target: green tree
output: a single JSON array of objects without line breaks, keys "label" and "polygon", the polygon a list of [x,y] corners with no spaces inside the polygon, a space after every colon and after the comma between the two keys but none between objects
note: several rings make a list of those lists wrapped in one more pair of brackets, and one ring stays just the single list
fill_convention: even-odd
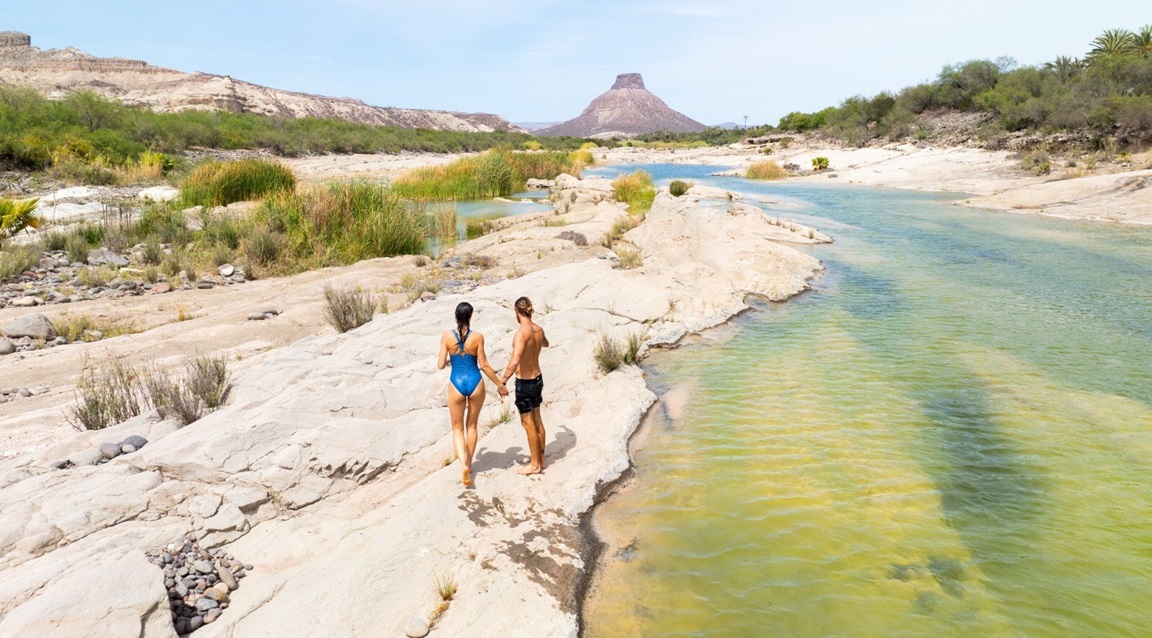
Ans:
[{"label": "green tree", "polygon": [[1152,24],[1146,25],[1132,36],[1132,45],[1135,53],[1142,56],[1148,56],[1152,55]]},{"label": "green tree", "polygon": [[1073,58],[1066,56],[1058,56],[1055,61],[1044,63],[1044,69],[1054,72],[1061,81],[1065,83],[1080,73],[1085,67],[1084,62],[1078,58]]},{"label": "green tree", "polygon": [[1130,54],[1134,52],[1134,35],[1131,31],[1124,29],[1109,29],[1093,40],[1091,49],[1087,59],[1092,60],[1103,57],[1116,57]]}]

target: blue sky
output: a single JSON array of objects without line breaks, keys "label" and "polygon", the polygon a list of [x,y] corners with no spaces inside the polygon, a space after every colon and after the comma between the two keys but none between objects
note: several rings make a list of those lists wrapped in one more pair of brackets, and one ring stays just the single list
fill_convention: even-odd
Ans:
[{"label": "blue sky", "polygon": [[789,110],[816,110],[851,96],[898,88],[933,77],[943,65],[974,58],[1010,56],[1025,64],[1041,63],[1062,54],[1081,55],[1094,37],[1107,28],[1137,28],[1152,21],[1148,2],[971,0],[943,3],[903,0],[873,3],[826,0],[818,2],[731,0],[618,0],[614,2],[479,0],[420,0],[405,2],[349,0],[255,2],[204,0],[196,2],[51,1],[10,3],[0,15],[0,30],[26,31],[41,49],[74,46],[95,55],[134,58],[181,70],[217,73],[282,89],[358,98],[375,105],[491,112],[513,121],[558,121],[574,117],[592,98],[608,89],[617,73],[641,72],[649,89],[676,109],[706,124],[735,121],[774,123]]}]

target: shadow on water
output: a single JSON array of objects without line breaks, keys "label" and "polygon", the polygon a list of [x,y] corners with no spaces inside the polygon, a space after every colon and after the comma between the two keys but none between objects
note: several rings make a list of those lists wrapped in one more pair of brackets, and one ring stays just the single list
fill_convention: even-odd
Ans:
[{"label": "shadow on water", "polygon": [[968,378],[961,389],[933,391],[921,401],[921,407],[933,423],[942,465],[928,468],[940,491],[942,504],[949,523],[957,529],[970,551],[979,558],[987,558],[992,544],[1001,549],[1000,543],[1007,537],[1019,537],[1042,512],[1045,489],[1041,478],[1002,432],[992,417],[988,406],[990,394],[976,379]]}]

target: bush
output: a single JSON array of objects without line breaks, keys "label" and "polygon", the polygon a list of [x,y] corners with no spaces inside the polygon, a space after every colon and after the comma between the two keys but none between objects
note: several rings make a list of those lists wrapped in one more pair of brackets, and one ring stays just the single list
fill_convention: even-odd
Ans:
[{"label": "bush", "polygon": [[626,346],[619,340],[613,338],[602,332],[594,345],[593,357],[600,371],[604,374],[608,374],[624,365],[624,360],[626,352]]},{"label": "bush", "polygon": [[632,212],[643,211],[650,208],[656,193],[650,174],[643,170],[638,170],[630,174],[617,177],[612,183],[617,201],[627,203]]},{"label": "bush", "polygon": [[770,160],[766,161],[754,162],[747,167],[746,177],[750,179],[772,180],[785,178],[789,174],[775,161]]},{"label": "bush", "polygon": [[273,232],[266,226],[256,226],[242,242],[242,250],[245,256],[255,264],[263,266],[278,260],[284,248],[285,241],[282,235]]},{"label": "bush", "polygon": [[328,322],[340,333],[344,333],[359,327],[369,322],[373,317],[377,304],[368,293],[358,288],[337,290],[326,284],[324,291],[326,303],[325,310],[325,316]]},{"label": "bush", "polygon": [[111,357],[99,367],[90,366],[86,361],[76,388],[77,404],[70,407],[67,412],[67,418],[74,425],[86,430],[96,430],[120,423],[141,414],[149,402],[145,388],[139,373],[121,357]]},{"label": "bush", "polygon": [[639,355],[645,341],[643,333],[630,333],[626,339],[625,349],[622,362],[626,365],[632,365],[637,364],[640,360]]},{"label": "bush", "polygon": [[634,269],[643,265],[642,255],[639,249],[624,247],[620,247],[615,251],[619,260],[619,267],[625,270]]},{"label": "bush", "polygon": [[694,185],[690,182],[686,182],[681,180],[673,180],[669,185],[669,191],[672,196],[679,197],[688,191]]},{"label": "bush", "polygon": [[178,382],[173,380],[170,374],[160,370],[153,365],[144,373],[144,384],[149,400],[163,418],[176,418],[182,426],[195,422],[208,413],[217,409],[224,403],[231,388],[231,377],[225,357],[201,356],[185,360],[183,377]]},{"label": "bush", "polygon": [[1037,175],[1046,175],[1050,173],[1052,168],[1050,156],[1046,152],[1040,151],[1035,151],[1022,157],[1019,164],[1021,168]]},{"label": "bush", "polygon": [[291,170],[279,163],[260,159],[246,159],[232,162],[207,162],[194,169],[180,184],[182,205],[211,207],[228,205],[235,202],[255,200],[291,190],[295,187],[296,179]]},{"label": "bush", "polygon": [[49,252],[66,251],[66,243],[69,236],[67,233],[57,230],[44,234],[41,240],[42,251]]},{"label": "bush", "polygon": [[829,169],[830,165],[828,157],[814,157],[811,161],[813,170],[818,172]]},{"label": "bush", "polygon": [[26,271],[32,270],[38,266],[41,253],[36,246],[13,246],[0,251],[0,282],[10,279]]},{"label": "bush", "polygon": [[559,239],[572,241],[577,246],[587,246],[588,244],[586,236],[581,233],[569,230],[561,232],[557,237]]}]

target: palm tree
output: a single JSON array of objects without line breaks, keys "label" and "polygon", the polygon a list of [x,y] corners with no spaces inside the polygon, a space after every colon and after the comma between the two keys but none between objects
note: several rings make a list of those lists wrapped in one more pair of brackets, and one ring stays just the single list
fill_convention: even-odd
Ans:
[{"label": "palm tree", "polygon": [[1134,53],[1133,41],[1135,36],[1132,32],[1125,29],[1112,29],[1106,31],[1092,41],[1093,47],[1088,55],[1089,59],[1120,56]]},{"label": "palm tree", "polygon": [[1135,53],[1139,55],[1146,56],[1152,55],[1152,23],[1145,26],[1132,36],[1132,45]]},{"label": "palm tree", "polygon": [[1047,70],[1054,71],[1061,80],[1065,82],[1080,73],[1085,67],[1084,61],[1078,58],[1071,58],[1067,56],[1060,56],[1051,62],[1045,63],[1044,68]]},{"label": "palm tree", "polygon": [[7,239],[13,237],[20,232],[29,227],[36,228],[40,226],[41,220],[34,212],[38,202],[37,198],[23,201],[5,200],[0,200],[0,245]]}]

